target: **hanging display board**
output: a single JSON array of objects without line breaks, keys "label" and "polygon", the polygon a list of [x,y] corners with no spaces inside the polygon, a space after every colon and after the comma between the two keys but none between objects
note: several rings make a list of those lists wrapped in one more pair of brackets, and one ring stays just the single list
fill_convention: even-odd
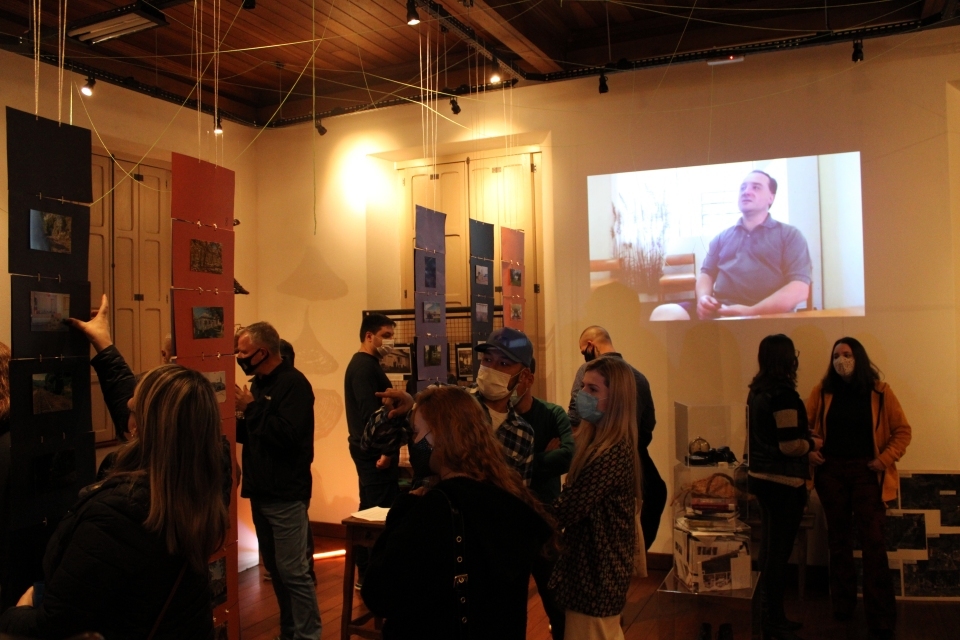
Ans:
[{"label": "hanging display board", "polygon": [[235,173],[223,167],[185,155],[172,153],[173,186],[171,196],[171,217],[193,223],[197,222],[220,229],[232,229],[234,216]]},{"label": "hanging display board", "polygon": [[87,357],[90,349],[89,343],[83,334],[70,328],[66,321],[69,318],[90,318],[90,284],[86,281],[58,281],[54,279],[11,275],[11,350],[14,358],[36,358]]},{"label": "hanging display board", "polygon": [[[470,264],[472,347],[484,342],[493,330],[495,269],[494,264],[494,225],[471,218],[469,226],[470,234]],[[479,358],[473,358],[470,365],[475,376],[479,367]]]},{"label": "hanging display board", "polygon": [[501,227],[501,252],[502,298],[504,325],[524,332],[525,322],[525,306],[524,293],[525,279],[524,256],[524,231]]},{"label": "hanging display board", "polygon": [[47,199],[33,195],[11,192],[9,198],[8,268],[11,273],[33,276],[39,275],[59,279],[88,280],[89,225],[89,210],[87,206]]},{"label": "hanging display board", "polygon": [[92,203],[91,144],[91,134],[90,130],[47,119],[6,107],[7,143],[8,190],[12,193],[83,203]]},{"label": "hanging display board", "polygon": [[415,286],[414,301],[416,368],[419,389],[435,382],[446,381],[449,368],[449,349],[447,344],[446,315],[445,242],[444,234],[446,215],[417,205],[415,225],[416,230],[414,258],[414,276]]}]

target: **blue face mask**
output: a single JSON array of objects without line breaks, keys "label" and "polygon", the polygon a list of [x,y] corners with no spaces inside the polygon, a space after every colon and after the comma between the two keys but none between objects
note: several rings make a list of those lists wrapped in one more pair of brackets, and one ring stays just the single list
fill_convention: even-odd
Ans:
[{"label": "blue face mask", "polygon": [[598,409],[598,398],[590,395],[581,389],[577,394],[576,399],[576,405],[577,411],[582,419],[596,426],[603,417],[603,412]]}]

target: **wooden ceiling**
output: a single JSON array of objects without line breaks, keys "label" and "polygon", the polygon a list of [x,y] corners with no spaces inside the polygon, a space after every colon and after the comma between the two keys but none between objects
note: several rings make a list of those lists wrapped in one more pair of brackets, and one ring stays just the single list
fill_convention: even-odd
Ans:
[{"label": "wooden ceiling", "polygon": [[[210,113],[216,89],[223,117],[248,124],[279,126],[312,118],[314,110],[323,116],[395,104],[420,94],[422,60],[429,56],[434,86],[465,92],[487,88],[491,72],[499,66],[521,83],[543,82],[661,64],[874,37],[957,23],[959,0],[440,0],[415,0],[421,24],[407,25],[407,0],[256,0],[254,9],[241,9],[241,0],[146,0],[166,15],[167,25],[91,46],[67,39],[66,66],[74,71],[195,108],[199,61],[203,108]],[[33,56],[29,1],[0,0],[0,38],[5,49]],[[58,0],[43,2],[41,51],[44,62],[57,63]],[[133,0],[69,0],[68,25]],[[218,75],[213,52],[220,41]]]}]

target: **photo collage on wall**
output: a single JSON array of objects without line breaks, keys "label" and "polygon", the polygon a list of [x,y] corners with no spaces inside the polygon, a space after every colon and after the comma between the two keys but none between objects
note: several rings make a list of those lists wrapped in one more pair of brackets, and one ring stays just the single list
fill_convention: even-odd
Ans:
[{"label": "photo collage on wall", "polygon": [[[10,366],[10,451],[7,455],[11,461],[9,485],[10,504],[9,521],[2,525],[16,532],[59,521],[74,502],[80,489],[94,481],[96,468],[95,443],[91,417],[89,341],[67,323],[70,317],[88,320],[91,314],[90,285],[88,278],[90,207],[92,200],[91,131],[6,108],[8,189],[8,269],[10,276],[11,361]],[[0,549],[0,565],[10,561]]]},{"label": "photo collage on wall", "polygon": [[[471,348],[485,341],[493,329],[494,315],[494,288],[495,284],[494,261],[495,244],[494,239],[494,225],[477,220],[469,220],[470,240],[471,334]],[[460,371],[461,357],[463,354],[463,364],[466,365],[466,355],[458,344],[457,350],[458,372],[459,377],[467,377]],[[480,362],[472,354],[469,364],[471,376],[475,377]]]},{"label": "photo collage on wall", "polygon": [[414,297],[415,345],[418,389],[437,382],[446,382],[449,358],[446,340],[446,297],[445,232],[446,214],[416,206],[416,229],[414,259],[414,276],[415,286]]},{"label": "photo collage on wall", "polygon": [[501,227],[501,254],[502,300],[504,325],[524,332],[525,322],[525,300],[524,231]]},{"label": "photo collage on wall", "polygon": [[[235,389],[236,365],[233,340],[235,323],[234,260],[235,237],[233,231],[235,174],[223,167],[175,153],[172,164],[171,224],[172,276],[172,332],[177,364],[201,372],[209,380],[220,408],[222,431],[234,450],[236,443]],[[237,583],[238,537],[236,484],[234,484],[230,504],[230,528],[223,549],[210,560],[210,572],[214,598],[214,617],[223,638],[238,639],[239,625],[227,623],[238,602]]]}]

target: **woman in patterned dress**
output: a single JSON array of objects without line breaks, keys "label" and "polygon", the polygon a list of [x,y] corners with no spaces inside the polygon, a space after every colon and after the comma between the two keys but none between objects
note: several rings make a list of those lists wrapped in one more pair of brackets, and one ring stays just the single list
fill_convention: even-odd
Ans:
[{"label": "woman in patterned dress", "polygon": [[600,358],[588,364],[576,399],[578,411],[583,420],[578,430],[576,450],[563,491],[555,503],[558,525],[562,530],[562,550],[550,583],[557,593],[557,600],[566,610],[566,640],[623,639],[618,617],[624,606],[633,571],[637,539],[636,515],[641,503],[641,477],[637,446],[636,395],[634,375],[628,364],[618,358]]}]

